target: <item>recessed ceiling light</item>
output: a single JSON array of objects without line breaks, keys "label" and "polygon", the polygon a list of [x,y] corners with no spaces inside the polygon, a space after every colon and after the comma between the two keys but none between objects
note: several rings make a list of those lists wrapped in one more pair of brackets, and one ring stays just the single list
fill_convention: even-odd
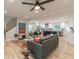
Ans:
[{"label": "recessed ceiling light", "polygon": [[10,0],[10,2],[13,2],[15,0]]},{"label": "recessed ceiling light", "polygon": [[7,13],[7,11],[4,11],[4,13]]},{"label": "recessed ceiling light", "polygon": [[35,13],[38,13],[38,11],[35,11]]}]

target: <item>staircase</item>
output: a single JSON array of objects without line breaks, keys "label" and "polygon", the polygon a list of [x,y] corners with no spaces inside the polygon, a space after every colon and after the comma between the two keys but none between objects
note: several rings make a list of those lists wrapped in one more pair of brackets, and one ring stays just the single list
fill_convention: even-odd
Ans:
[{"label": "staircase", "polygon": [[14,39],[14,34],[17,33],[17,18],[8,16],[4,16],[5,29],[6,35],[6,39],[10,40]]},{"label": "staircase", "polygon": [[17,24],[17,20],[15,19],[11,19],[13,20],[9,20],[6,24],[6,32],[8,32],[15,27],[16,27]]}]

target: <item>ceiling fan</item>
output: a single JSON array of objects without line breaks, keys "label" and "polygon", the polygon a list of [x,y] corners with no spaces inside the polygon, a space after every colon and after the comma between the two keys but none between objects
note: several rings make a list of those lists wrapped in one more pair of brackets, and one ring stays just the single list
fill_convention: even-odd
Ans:
[{"label": "ceiling fan", "polygon": [[34,0],[37,2],[34,3],[22,2],[22,4],[33,5],[35,6],[31,9],[32,12],[35,8],[36,10],[40,9],[45,10],[45,8],[40,5],[42,5],[53,1],[55,0],[48,0],[41,2],[38,1],[40,0]]}]

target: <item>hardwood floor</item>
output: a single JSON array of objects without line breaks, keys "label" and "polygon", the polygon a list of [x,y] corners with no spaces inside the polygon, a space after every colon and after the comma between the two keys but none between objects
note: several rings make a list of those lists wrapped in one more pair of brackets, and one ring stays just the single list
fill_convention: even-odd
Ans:
[{"label": "hardwood floor", "polygon": [[4,48],[4,59],[24,59],[24,57],[20,52],[21,49],[15,44],[11,42],[6,42]]},{"label": "hardwood floor", "polygon": [[[47,59],[74,59],[74,45],[73,45],[68,42],[67,42],[62,38],[60,38],[59,41],[59,47],[53,52],[49,55]],[[12,42],[5,42],[4,50],[5,56],[4,54],[4,59],[24,59],[24,57],[20,52],[21,48],[16,44]],[[28,58],[31,59],[33,58]]]},{"label": "hardwood floor", "polygon": [[70,43],[65,41],[64,39],[60,38],[59,42],[60,40],[59,45],[58,49],[57,49],[49,55],[47,59],[74,59],[74,45],[70,44]]}]

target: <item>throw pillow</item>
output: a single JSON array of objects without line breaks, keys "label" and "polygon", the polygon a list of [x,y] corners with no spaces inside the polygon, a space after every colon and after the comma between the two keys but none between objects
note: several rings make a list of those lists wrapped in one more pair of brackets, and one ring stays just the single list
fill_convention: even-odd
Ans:
[{"label": "throw pillow", "polygon": [[37,37],[34,37],[34,42],[39,43],[39,39],[41,38]]},{"label": "throw pillow", "polygon": [[47,39],[44,39],[40,38],[39,43],[41,44]]}]

